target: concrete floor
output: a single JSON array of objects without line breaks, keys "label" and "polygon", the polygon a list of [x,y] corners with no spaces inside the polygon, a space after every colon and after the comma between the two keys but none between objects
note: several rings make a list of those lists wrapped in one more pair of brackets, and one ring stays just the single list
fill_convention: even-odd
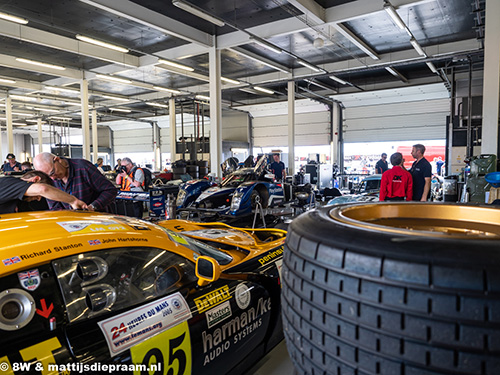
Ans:
[{"label": "concrete floor", "polygon": [[292,363],[290,358],[286,347],[285,340],[284,340],[279,344],[270,352],[262,359],[249,370],[245,375],[292,375],[296,374]]}]

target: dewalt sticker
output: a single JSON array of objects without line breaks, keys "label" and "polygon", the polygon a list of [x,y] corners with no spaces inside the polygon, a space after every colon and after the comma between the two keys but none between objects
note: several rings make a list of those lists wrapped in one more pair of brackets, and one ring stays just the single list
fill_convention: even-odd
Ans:
[{"label": "dewalt sticker", "polygon": [[229,286],[226,285],[202,296],[194,299],[196,305],[199,313],[200,313],[220,304],[221,303],[228,300],[232,297],[229,291]]}]

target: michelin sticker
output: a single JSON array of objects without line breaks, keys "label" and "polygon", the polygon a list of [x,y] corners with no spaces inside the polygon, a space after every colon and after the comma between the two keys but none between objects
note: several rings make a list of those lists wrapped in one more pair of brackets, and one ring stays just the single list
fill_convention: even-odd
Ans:
[{"label": "michelin sticker", "polygon": [[182,295],[179,292],[105,320],[97,323],[105,336],[111,356],[114,356],[147,339],[187,320],[192,317],[189,307]]},{"label": "michelin sticker", "polygon": [[228,318],[231,317],[232,313],[229,301],[227,301],[206,312],[206,314],[208,329],[214,326]]},{"label": "michelin sticker", "polygon": [[24,272],[22,272],[18,273],[18,276],[21,286],[25,289],[29,291],[33,291],[37,289],[41,282],[41,281],[38,269],[33,269],[35,270],[31,270]]},{"label": "michelin sticker", "polygon": [[67,231],[71,233],[96,233],[104,231],[124,231],[128,229],[121,224],[113,220],[86,220],[84,221],[79,221],[57,222],[58,226],[59,225]]},{"label": "michelin sticker", "polygon": [[240,284],[236,287],[235,292],[235,299],[237,304],[242,310],[246,309],[249,305],[251,300],[250,289],[244,284]]}]

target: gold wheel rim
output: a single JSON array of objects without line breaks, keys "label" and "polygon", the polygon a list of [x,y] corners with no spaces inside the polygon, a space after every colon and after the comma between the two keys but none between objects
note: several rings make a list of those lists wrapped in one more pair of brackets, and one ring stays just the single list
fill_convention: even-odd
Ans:
[{"label": "gold wheel rim", "polygon": [[402,203],[373,203],[335,207],[329,211],[330,217],[345,224],[363,229],[415,236],[478,239],[500,239],[500,209],[486,207],[449,204],[421,203]]}]

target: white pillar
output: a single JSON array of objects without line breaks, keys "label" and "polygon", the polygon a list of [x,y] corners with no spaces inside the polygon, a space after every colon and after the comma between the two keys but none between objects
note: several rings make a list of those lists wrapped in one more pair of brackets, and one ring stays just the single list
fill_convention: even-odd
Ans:
[{"label": "white pillar", "polygon": [[152,124],[153,140],[154,162],[153,170],[157,171],[161,169],[161,154],[160,133],[160,129],[157,122],[153,122]]},{"label": "white pillar", "polygon": [[176,112],[175,99],[170,97],[169,102],[169,115],[170,137],[170,151],[171,155],[170,157],[172,163],[176,160]]},{"label": "white pillar", "polygon": [[291,80],[288,83],[288,175],[293,176],[295,172],[295,135],[295,82]]},{"label": "white pillar", "polygon": [[93,163],[96,163],[98,158],[98,138],[97,117],[97,113],[95,109],[94,108],[91,112],[92,118],[92,141],[93,149],[92,147],[93,154]]},{"label": "white pillar", "polygon": [[483,105],[482,140],[481,154],[493,154],[497,155],[498,145],[498,127],[500,94],[500,24],[497,19],[500,12],[500,1],[496,0],[486,0],[485,41],[484,64],[483,93]]},{"label": "white pillar", "polygon": [[39,118],[37,120],[38,139],[38,153],[42,153],[43,151],[43,141],[42,124],[42,120],[43,119]]},{"label": "white pillar", "polygon": [[334,102],[332,105],[332,130],[331,153],[331,164],[335,163],[339,164],[339,155],[338,134],[341,129],[340,118],[340,108],[339,104]]},{"label": "white pillar", "polygon": [[82,112],[81,120],[82,124],[83,144],[83,159],[90,160],[90,123],[89,118],[88,95],[88,82],[86,79],[82,79],[80,83],[81,103],[81,114]]},{"label": "white pillar", "polygon": [[6,115],[7,133],[7,137],[8,153],[14,153],[13,131],[12,116],[12,104],[10,96],[8,95],[6,99]]},{"label": "white pillar", "polygon": [[222,135],[221,128],[222,120],[221,97],[221,86],[220,82],[221,70],[220,50],[215,46],[209,50],[209,64],[210,108],[210,164],[211,172],[216,174],[217,177],[221,178],[222,176],[220,166],[222,162]]}]

